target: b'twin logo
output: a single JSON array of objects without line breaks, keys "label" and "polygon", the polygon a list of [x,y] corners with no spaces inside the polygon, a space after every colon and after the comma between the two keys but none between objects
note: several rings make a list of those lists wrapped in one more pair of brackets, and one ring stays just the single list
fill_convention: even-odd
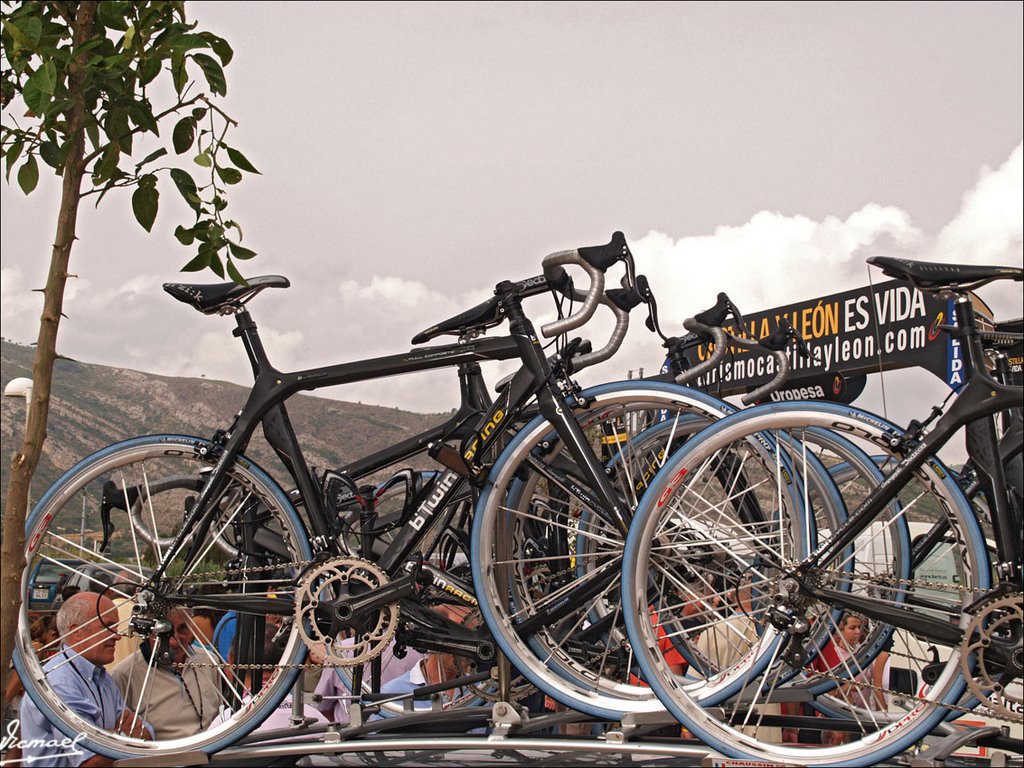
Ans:
[{"label": "b'twin logo", "polygon": [[417,510],[417,516],[409,522],[410,527],[420,530],[432,516],[450,488],[455,484],[459,476],[451,471],[446,471],[445,476],[440,479],[429,498],[424,501]]}]

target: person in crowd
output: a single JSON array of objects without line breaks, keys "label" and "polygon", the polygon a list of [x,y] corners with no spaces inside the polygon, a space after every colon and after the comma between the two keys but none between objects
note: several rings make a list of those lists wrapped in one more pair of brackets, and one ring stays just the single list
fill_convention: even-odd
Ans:
[{"label": "person in crowd", "polygon": [[211,640],[213,644],[222,658],[227,659],[230,655],[237,627],[237,613],[234,611],[227,611],[219,620],[215,626]]},{"label": "person in crowd", "polygon": [[195,630],[195,638],[194,642],[197,652],[203,647],[211,653],[216,653],[217,649],[213,642],[215,627],[224,612],[208,608],[193,609],[193,622]]},{"label": "person in crowd", "polygon": [[[104,667],[112,661],[118,635],[111,629],[116,623],[116,608],[108,597],[89,592],[78,592],[64,601],[56,616],[56,627],[64,645],[42,667],[54,692],[80,717],[106,730],[138,738],[152,738],[152,728],[126,707],[120,690]],[[85,750],[49,723],[30,697],[24,696],[20,710],[22,763],[26,765],[61,767],[68,766],[97,768],[114,765],[112,760]]]},{"label": "person in crowd", "polygon": [[[305,689],[317,699],[316,707],[333,722],[346,723],[350,721],[349,704],[352,699],[352,693],[349,689],[351,670],[343,677],[338,668],[326,666],[322,670],[312,669],[305,682]],[[406,677],[411,669],[425,659],[424,655],[412,649],[407,649],[405,655],[400,658],[394,655],[395,644],[393,640],[380,655],[384,685],[397,678]],[[322,664],[324,660],[323,654],[311,649],[308,661],[315,665]]]},{"label": "person in crowd", "polygon": [[58,635],[55,615],[47,613],[39,615],[31,621],[29,627],[32,645],[36,652],[38,658],[42,661],[49,659],[57,650],[59,633]]},{"label": "person in crowd", "polygon": [[157,738],[161,740],[190,736],[208,727],[217,714],[222,700],[216,667],[202,665],[210,663],[206,655],[192,656],[194,635],[190,611],[182,606],[171,610],[166,617],[172,623],[172,633],[158,644],[151,638],[144,639],[134,653],[114,666],[110,672],[130,708],[145,712]]},{"label": "person in crowd", "polygon": [[[839,683],[832,694],[853,706],[866,709],[879,709],[879,701],[873,693],[874,673],[871,666],[861,669],[856,658],[856,650],[866,636],[868,622],[857,613],[847,612],[840,617],[832,636],[811,663],[811,669],[851,678],[846,682]],[[822,729],[818,733],[814,730],[783,729],[783,740],[792,743],[819,743],[833,745],[843,744],[849,736],[846,732]],[[811,714],[801,705],[788,704],[783,708],[783,712],[789,714]]]},{"label": "person in crowd", "polygon": [[[274,640],[278,627],[268,621],[265,631],[263,651],[263,662],[262,677],[263,683],[267,683],[277,670],[276,666],[282,660],[283,650]],[[265,734],[269,732],[290,728],[293,713],[292,698],[290,693],[285,697],[274,711],[254,730],[252,734]],[[326,724],[330,721],[316,708],[310,704],[304,704],[303,715],[308,724]],[[244,680],[245,693],[234,710],[249,706],[253,700],[252,689],[254,671],[249,671]],[[213,720],[210,727],[215,727],[227,721],[232,716],[232,710],[224,706]],[[235,663],[233,649],[228,659],[231,664]]]},{"label": "person in crowd", "polygon": [[[45,662],[57,652],[59,646],[55,615],[48,613],[37,615],[31,619],[29,627],[32,645],[39,660]],[[14,670],[12,663],[7,686],[4,695],[4,721],[3,734],[9,734],[11,721],[16,721],[22,697],[25,691],[20,678]]]},{"label": "person in crowd", "polygon": [[117,610],[117,629],[121,636],[115,651],[114,666],[130,656],[138,649],[142,638],[136,634],[130,634],[130,622],[135,602],[128,593],[131,585],[137,584],[138,576],[125,568],[118,575],[109,594]]}]

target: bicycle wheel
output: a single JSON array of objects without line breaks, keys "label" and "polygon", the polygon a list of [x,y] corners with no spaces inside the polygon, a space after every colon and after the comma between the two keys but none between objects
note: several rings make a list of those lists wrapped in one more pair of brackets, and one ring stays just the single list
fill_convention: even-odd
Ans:
[{"label": "bicycle wheel", "polygon": [[[15,663],[27,692],[44,717],[86,749],[116,759],[200,751],[212,753],[233,743],[260,724],[287,694],[306,650],[288,614],[293,610],[294,579],[312,554],[303,524],[277,484],[255,464],[240,456],[228,473],[226,488],[215,501],[214,527],[200,542],[195,535],[167,566],[162,579],[147,583],[167,553],[165,543],[178,531],[218,453],[217,446],[194,436],[155,435],[133,439],[107,447],[70,468],[43,496],[26,522],[27,564],[22,583],[22,602]],[[133,739],[93,723],[66,705],[49,681],[59,660],[45,658],[64,643],[64,636],[40,650],[33,649],[27,630],[34,575],[44,568],[81,584],[83,591],[95,591],[123,604],[116,620],[97,633],[96,645],[112,631],[123,637],[142,634],[183,605],[234,608],[239,616],[234,658],[230,661],[204,645],[176,666],[180,675],[189,670],[212,677],[199,718],[201,725],[192,735],[171,738]],[[256,681],[263,657],[267,618],[281,627],[275,635],[282,657],[262,683]],[[147,660],[143,688],[136,688],[126,709],[146,721],[150,699],[146,685],[155,678],[156,652]],[[258,608],[271,594],[283,607],[271,615]],[[249,696],[241,689],[247,672],[252,675]],[[232,713],[212,721],[219,708]],[[187,618],[196,633],[195,619]]]},{"label": "bicycle wheel", "polygon": [[[809,553],[818,538],[838,529],[847,519],[845,500],[862,498],[881,482],[882,474],[873,459],[851,442],[826,430],[808,430],[800,444],[778,446],[772,436],[763,433],[743,448],[757,460],[733,451],[703,473],[709,481],[701,490],[703,504],[714,511],[713,517],[696,510],[676,537],[701,551],[671,568],[663,561],[648,577],[648,599],[654,627],[688,663],[686,693],[706,707],[728,698],[742,685],[743,675],[729,670],[744,661],[764,663],[766,651],[775,638],[754,620],[770,608],[758,580],[773,567],[769,558],[757,552],[784,543],[800,555]],[[841,563],[847,570],[855,560],[859,569],[900,577],[907,576],[910,547],[909,535],[895,503],[883,516],[886,524],[860,535],[844,554]],[[771,674],[778,684],[791,682],[817,694],[836,687],[835,679],[811,675],[779,658]],[[772,474],[794,477],[791,503],[795,512],[789,515],[778,512],[780,504],[762,491]],[[824,615],[812,625],[803,643],[809,654],[825,647],[835,627],[834,616]],[[876,627],[858,650],[862,662],[868,664],[889,637],[884,627]],[[706,547],[700,541],[706,533],[735,539],[734,547]],[[794,471],[795,451],[805,470],[798,474]],[[792,528],[792,520],[800,523],[799,531]],[[721,557],[728,549],[731,559]]]},{"label": "bicycle wheel", "polygon": [[[763,406],[732,416],[705,430],[665,464],[639,508],[628,536],[623,561],[623,598],[627,629],[646,679],[676,718],[711,747],[734,758],[811,765],[869,765],[898,753],[925,735],[958,701],[966,685],[960,671],[961,644],[935,626],[966,628],[971,617],[963,610],[991,585],[984,538],[967,502],[949,474],[938,462],[928,461],[898,499],[864,529],[861,539],[812,573],[795,579],[792,570],[801,557],[793,531],[809,531],[801,519],[816,500],[803,492],[814,429],[832,430],[870,455],[886,452],[899,430],[875,416],[848,407],[797,403]],[[746,657],[723,666],[722,678],[735,678],[730,698],[717,707],[705,707],[686,692],[686,679],[669,671],[659,653],[649,614],[648,572],[708,566],[694,552],[710,563],[746,562],[750,577],[729,618],[748,622],[751,634],[776,641],[756,643]],[[872,616],[878,638],[891,637],[891,657],[911,683],[912,692],[875,709],[876,690],[862,668],[878,650],[857,657],[853,644],[838,637],[845,596],[869,599],[889,611],[910,614],[920,623]],[[830,703],[843,702],[842,720],[819,718],[822,744],[789,745],[758,737],[758,728],[771,721],[769,706],[783,698],[787,688],[808,693],[807,678],[831,679]],[[735,511],[720,525],[724,510],[736,508],[739,497],[705,496],[705,489],[719,487],[707,475],[724,461],[736,464],[760,502],[772,509],[780,534],[764,536],[748,524],[734,524]],[[938,537],[928,552],[911,551],[899,531],[944,526],[949,533]],[[835,531],[820,528],[808,543],[815,549],[826,543]],[[814,637],[818,625],[818,638],[832,634],[831,645],[799,645],[799,639]],[[893,460],[872,462],[887,476]],[[766,461],[765,443],[775,446],[773,462]],[[856,506],[857,496],[848,490],[847,505]],[[791,675],[800,666],[802,678]]]},{"label": "bicycle wheel", "polygon": [[[662,705],[636,675],[619,605],[618,572],[624,538],[587,502],[588,492],[576,466],[549,423],[540,416],[522,428],[494,465],[475,511],[472,534],[473,583],[485,622],[511,663],[534,684],[564,705],[600,717],[619,719],[626,712],[661,711]],[[580,393],[588,405],[575,415],[597,453],[603,457],[609,479],[629,508],[634,508],[663,461],[694,428],[733,410],[728,404],[686,388],[654,382],[624,382],[600,386]]]}]

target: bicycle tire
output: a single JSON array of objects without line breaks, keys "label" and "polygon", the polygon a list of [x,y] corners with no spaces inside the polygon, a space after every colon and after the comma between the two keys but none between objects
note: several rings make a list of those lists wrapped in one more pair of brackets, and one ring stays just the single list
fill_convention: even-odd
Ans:
[{"label": "bicycle tire", "polygon": [[[556,637],[561,628],[544,625],[524,638],[517,629],[517,615],[537,615],[554,592],[543,593],[543,570],[569,584],[577,577],[573,540],[582,535],[601,540],[606,548],[589,567],[588,574],[617,568],[622,542],[606,536],[601,522],[586,532],[578,526],[587,524],[579,501],[556,500],[544,487],[548,481],[528,466],[538,452],[550,466],[565,455],[551,424],[539,416],[523,427],[497,460],[488,477],[474,514],[472,540],[474,588],[486,623],[501,648],[516,669],[554,699],[578,711],[615,720],[627,712],[661,711],[662,706],[647,686],[629,680],[633,666],[623,628],[608,630],[584,642],[573,636],[574,650],[567,651],[570,636]],[[699,392],[668,383],[638,381],[607,384],[583,391],[579,398],[588,404],[575,415],[585,430],[618,420],[619,427],[631,420],[697,415],[708,421],[735,410],[728,404]],[[659,451],[633,445],[630,440],[644,430],[629,430],[613,449],[618,455],[632,457],[617,468],[607,463],[614,484],[633,507],[643,492],[644,473],[653,478]],[[571,618],[561,622],[585,623],[599,601],[605,602],[599,614],[615,613],[618,600],[614,583],[583,605],[571,606]],[[499,551],[506,547],[517,548],[517,554],[506,558]],[[590,669],[591,661],[597,661],[601,669]],[[646,466],[634,463],[646,458]],[[617,665],[615,672],[603,672]]]},{"label": "bicycle tire", "polygon": [[[875,450],[890,451],[889,439],[900,435],[899,429],[876,416],[850,407],[822,404],[788,403],[763,406],[720,420],[671,457],[653,482],[651,491],[641,503],[628,536],[623,559],[623,601],[626,611],[626,626],[645,676],[664,704],[681,723],[712,748],[734,759],[809,765],[871,765],[911,746],[947,715],[947,707],[956,706],[966,686],[959,668],[959,646],[941,647],[934,657],[927,650],[933,641],[906,628],[891,627],[896,646],[923,683],[900,718],[861,716],[855,723],[852,741],[818,746],[790,746],[759,739],[742,729],[755,724],[780,684],[766,673],[773,665],[748,663],[730,671],[745,674],[740,690],[725,707],[705,708],[687,695],[680,681],[669,673],[650,645],[653,634],[647,617],[645,589],[633,575],[652,568],[652,548],[659,525],[668,519],[701,473],[701,464],[717,454],[737,450],[750,436],[793,435],[808,427],[835,430],[848,439],[863,440]],[[879,593],[896,605],[927,605],[930,611],[965,627],[970,617],[963,610],[990,586],[990,574],[984,538],[970,506],[948,471],[938,462],[930,459],[917,474],[926,492],[910,503],[902,499],[898,515],[910,515],[910,510],[942,516],[955,534],[944,552],[960,583],[933,594],[935,584],[917,579],[903,584],[897,577],[887,583],[876,576],[837,569],[840,579],[849,580],[848,590]],[[809,598],[817,616],[833,614],[834,606]],[[845,714],[856,718],[859,711],[851,706]],[[927,509],[921,499],[936,504]],[[747,713],[742,721],[736,719],[741,712]],[[856,691],[858,684],[843,685]],[[847,669],[848,678],[858,670]],[[822,728],[835,721],[823,720]]]},{"label": "bicycle tire", "polygon": [[[294,625],[282,637],[284,648],[280,664],[248,707],[240,707],[239,694],[228,687],[227,662],[209,650],[185,664],[214,667],[221,682],[220,705],[238,710],[224,722],[184,738],[145,740],[130,738],[95,725],[69,708],[48,684],[41,657],[29,642],[28,611],[32,574],[38,564],[49,563],[65,574],[79,572],[78,561],[93,561],[130,572],[133,578],[109,585],[95,584],[96,590],[109,596],[120,595],[137,607],[142,601],[137,588],[145,581],[146,564],[162,558],[162,547],[152,542],[153,561],[133,527],[132,496],[142,499],[152,534],[169,534],[187,508],[187,493],[201,485],[200,477],[215,464],[218,447],[201,438],[176,435],[153,435],[128,440],[100,450],[72,467],[43,495],[26,522],[27,565],[22,582],[23,599],[14,662],[29,697],[52,724],[87,750],[115,759],[153,757],[200,751],[211,754],[230,745],[257,727],[288,694],[306,650]],[[257,588],[266,592],[271,579],[285,584],[311,556],[307,532],[279,485],[257,465],[240,455],[228,471],[229,485],[216,503],[221,504],[217,530],[196,550],[199,556],[194,565],[160,584],[168,603],[184,603],[186,595],[194,596],[193,604],[202,605],[197,589],[218,577],[227,595]],[[269,564],[261,573],[245,571],[228,576],[217,556],[216,538],[230,540],[243,528],[264,542],[272,542],[275,551],[234,539],[244,555]],[[102,552],[98,547],[104,536],[102,522],[88,517],[99,504],[109,480],[126,502],[109,510],[115,529]],[[163,478],[196,477],[197,483],[160,483]],[[287,586],[276,593],[281,600],[290,599]],[[146,695],[141,691],[136,698],[140,710]],[[128,628],[119,619],[116,629],[123,633]]]}]

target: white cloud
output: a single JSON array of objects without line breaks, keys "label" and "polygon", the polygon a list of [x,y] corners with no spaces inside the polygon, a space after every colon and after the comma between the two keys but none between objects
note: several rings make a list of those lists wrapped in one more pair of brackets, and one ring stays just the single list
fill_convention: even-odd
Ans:
[{"label": "white cloud", "polygon": [[0,323],[4,337],[19,341],[36,338],[38,333],[39,319],[42,308],[42,293],[32,293],[25,280],[22,271],[19,267],[3,267],[0,271]]},{"label": "white cloud", "polygon": [[374,275],[368,285],[362,285],[354,280],[345,280],[340,285],[339,292],[344,300],[357,302],[382,303],[391,307],[406,309],[433,303],[445,303],[448,297],[431,290],[422,283],[395,277]]},{"label": "white cloud", "polygon": [[925,240],[922,232],[912,224],[909,215],[897,208],[870,203],[844,219],[832,215],[821,221],[766,211],[759,212],[742,226],[717,228],[713,235],[676,238],[655,231],[631,243],[640,270],[648,274],[663,311],[675,323],[713,303],[717,293],[724,290],[746,312],[850,287],[863,278],[863,253],[881,242],[907,252]]},{"label": "white cloud", "polygon": [[1021,265],[1024,215],[1024,145],[1018,145],[1004,164],[995,170],[983,167],[978,183],[964,195],[959,213],[937,236],[935,246],[930,255],[935,261],[986,264]]},{"label": "white cloud", "polygon": [[[647,274],[658,299],[663,328],[668,335],[682,333],[681,320],[713,304],[718,291],[726,292],[744,313],[752,313],[797,301],[850,289],[886,279],[876,269],[869,275],[864,259],[871,255],[896,255],[912,259],[981,264],[1022,265],[1022,188],[1022,148],[1020,144],[997,170],[982,169],[978,183],[964,194],[960,212],[932,239],[914,225],[907,211],[871,202],[844,218],[830,215],[821,221],[766,211],[756,213],[745,225],[718,228],[710,235],[677,238],[656,231],[630,243],[640,271]],[[919,370],[887,373],[890,383],[885,409],[899,422],[928,414],[920,412],[926,402],[938,402],[948,391],[942,383]],[[626,371],[641,368],[653,373],[664,356],[658,344],[636,318],[621,354],[584,376],[588,381],[624,377]],[[1001,319],[1022,315],[1021,284],[1003,281],[978,291]],[[869,377],[869,388],[859,403],[870,410],[884,410],[878,377]]]},{"label": "white cloud", "polygon": [[[897,255],[909,258],[940,260],[940,254],[963,253],[944,260],[974,263],[1021,263],[1021,150],[1019,146],[998,170],[983,170],[977,185],[965,193],[960,213],[935,237],[928,237],[905,210],[871,201],[846,216],[833,215],[818,219],[763,210],[742,225],[717,227],[712,234],[678,237],[656,230],[630,242],[640,272],[647,274],[657,297],[663,326],[667,335],[682,333],[682,319],[713,304],[718,291],[726,291],[742,310],[749,313],[886,279],[875,269],[870,274],[864,260],[871,255]],[[347,279],[339,286],[346,323],[334,330],[335,349],[343,349],[345,340],[366,339],[368,333],[389,352],[404,348],[411,333],[474,305],[488,295],[487,290],[448,297],[421,283],[397,277],[377,275],[365,283]],[[444,371],[361,384],[339,390],[336,396],[423,410],[434,410],[454,406],[454,374]],[[638,311],[622,350],[612,360],[580,374],[583,384],[622,378],[631,370],[655,371],[664,356],[658,339],[644,329]],[[1005,317],[1020,315],[1020,288],[1003,284],[984,289],[983,297]],[[613,325],[602,309],[582,332],[598,347],[604,344]],[[484,371],[494,381],[512,368],[506,364],[494,372]],[[396,317],[420,319],[416,326],[395,324]],[[890,405],[900,410],[900,398],[890,393]],[[882,407],[878,395],[869,396],[870,406]],[[919,405],[919,397],[907,397],[904,406]],[[543,311],[539,298],[530,311]],[[538,325],[551,317],[536,317]],[[619,279],[609,274],[609,285]],[[942,390],[937,381],[936,400]]]}]

